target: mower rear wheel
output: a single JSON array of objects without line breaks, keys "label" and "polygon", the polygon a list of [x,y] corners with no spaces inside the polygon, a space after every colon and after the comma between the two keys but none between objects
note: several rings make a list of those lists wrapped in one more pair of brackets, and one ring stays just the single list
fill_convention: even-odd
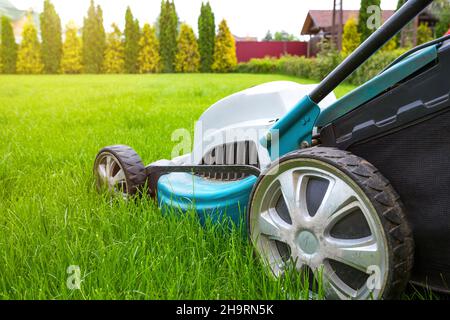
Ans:
[{"label": "mower rear wheel", "polygon": [[94,165],[94,175],[96,179],[96,186],[99,191],[108,191],[113,194],[119,195],[125,198],[130,195],[135,195],[145,183],[147,177],[145,167],[140,157],[131,147],[124,145],[112,145],[104,148],[100,150],[96,157]]},{"label": "mower rear wheel", "polygon": [[[407,284],[413,264],[413,242],[411,230],[403,211],[403,206],[397,194],[386,178],[369,162],[348,152],[332,148],[315,147],[290,153],[282,157],[278,163],[271,166],[259,179],[255,185],[251,195],[247,219],[250,237],[258,254],[276,276],[282,276],[288,270],[294,268],[303,274],[314,275],[316,283],[321,283],[325,299],[387,299],[398,298]],[[312,287],[309,287],[311,295],[317,294]]]}]

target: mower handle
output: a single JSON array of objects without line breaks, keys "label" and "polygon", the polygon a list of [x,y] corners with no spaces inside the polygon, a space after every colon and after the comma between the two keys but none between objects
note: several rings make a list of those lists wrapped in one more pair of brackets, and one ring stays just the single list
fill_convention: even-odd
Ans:
[{"label": "mower handle", "polygon": [[351,54],[326,77],[320,83],[309,95],[310,100],[317,104],[325,98],[330,93],[354,71],[396,34],[411,20],[430,4],[434,0],[409,0],[380,27],[371,35]]}]

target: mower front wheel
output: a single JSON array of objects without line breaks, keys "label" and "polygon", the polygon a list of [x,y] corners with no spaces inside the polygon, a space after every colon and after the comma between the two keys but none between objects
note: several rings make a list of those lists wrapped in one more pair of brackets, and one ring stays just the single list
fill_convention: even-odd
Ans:
[{"label": "mower front wheel", "polygon": [[145,183],[147,177],[145,167],[140,157],[131,147],[124,145],[112,145],[104,148],[100,150],[96,157],[94,165],[94,174],[96,181],[96,186],[99,191],[107,191],[113,194],[121,196],[125,198],[131,195],[135,195]]},{"label": "mower front wheel", "polygon": [[[248,217],[249,234],[258,254],[276,276],[282,276],[286,270],[296,269],[303,274],[314,274],[318,283],[322,283],[325,299],[387,299],[398,298],[407,284],[413,264],[413,241],[411,229],[403,211],[403,206],[397,194],[387,179],[369,162],[348,152],[332,148],[314,147],[285,155],[262,175],[256,183],[250,198]],[[316,294],[314,288],[310,288],[311,294]]]}]

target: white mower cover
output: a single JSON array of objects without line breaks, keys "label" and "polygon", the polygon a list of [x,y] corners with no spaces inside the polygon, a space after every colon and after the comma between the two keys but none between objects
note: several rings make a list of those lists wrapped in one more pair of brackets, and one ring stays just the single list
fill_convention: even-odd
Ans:
[{"label": "white mower cover", "polygon": [[[261,169],[267,167],[271,161],[267,151],[258,141],[275,122],[296,105],[300,99],[313,90],[318,84],[300,84],[289,81],[274,81],[255,86],[231,95],[220,100],[205,111],[199,119],[195,127],[193,153],[172,159],[172,163],[180,165],[200,164],[205,153],[217,146],[238,141],[253,141],[257,149]],[[337,100],[332,92],[318,105],[322,110]]]}]

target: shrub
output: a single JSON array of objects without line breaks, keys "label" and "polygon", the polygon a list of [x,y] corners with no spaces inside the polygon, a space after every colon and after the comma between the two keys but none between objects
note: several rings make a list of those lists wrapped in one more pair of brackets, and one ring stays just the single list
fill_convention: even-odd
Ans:
[{"label": "shrub", "polygon": [[125,72],[130,73],[137,73],[139,68],[138,63],[139,48],[140,32],[139,24],[138,20],[134,18],[131,10],[129,5],[126,10],[125,17],[124,42],[124,66]]},{"label": "shrub", "polygon": [[362,84],[373,78],[375,76],[399,56],[404,53],[408,49],[398,49],[391,51],[381,51],[377,53],[370,58],[358,69],[347,79],[348,82],[357,85]]},{"label": "shrub", "polygon": [[202,1],[201,9],[201,13],[198,19],[198,31],[199,35],[198,42],[199,50],[201,58],[201,72],[210,72],[213,61],[214,48],[215,44],[215,18],[210,5],[208,1],[205,5]]},{"label": "shrub", "polygon": [[214,61],[211,69],[215,72],[228,72],[233,71],[237,64],[235,41],[229,29],[225,20],[222,20],[219,26],[219,30],[215,40],[215,45],[213,57]]},{"label": "shrub", "polygon": [[43,12],[40,15],[40,25],[42,42],[41,49],[41,55],[44,68],[44,72],[52,74],[60,72],[60,66],[62,54],[62,39],[61,22],[53,4],[49,0],[45,0]]},{"label": "shrub", "polygon": [[142,35],[139,42],[140,49],[138,57],[139,71],[141,73],[156,73],[161,71],[161,58],[159,52],[159,43],[157,38],[155,29],[148,24],[144,24]]},{"label": "shrub", "polygon": [[122,39],[122,33],[118,27],[114,22],[112,25],[112,32],[108,33],[106,43],[105,56],[103,62],[103,72],[113,74],[118,73],[123,73],[124,69],[125,62],[124,57],[124,45]]},{"label": "shrub", "polygon": [[70,21],[67,25],[66,29],[65,40],[63,46],[63,53],[61,63],[61,71],[66,74],[76,74],[81,73],[83,67],[82,64],[82,45],[80,37],[78,37],[78,31],[76,26],[74,22]]},{"label": "shrub", "polygon": [[159,47],[162,66],[163,71],[169,73],[174,71],[174,66],[175,58],[177,51],[178,23],[178,17],[175,6],[174,2],[162,0],[161,4],[161,8],[160,15],[158,19],[159,39]]},{"label": "shrub", "polygon": [[38,74],[43,72],[44,66],[41,59],[40,44],[39,42],[36,28],[33,23],[31,16],[29,16],[27,21],[24,26],[22,34],[22,40],[19,49],[17,57],[17,72],[24,74]]},{"label": "shrub", "polygon": [[104,55],[106,44],[106,36],[103,24],[103,13],[100,6],[95,7],[94,1],[91,0],[87,15],[84,20],[82,31],[82,60],[85,73],[100,73],[102,70]]},{"label": "shrub", "polygon": [[312,79],[318,79],[318,80],[322,79],[332,71],[343,59],[341,55],[333,43],[329,41],[325,40],[319,44],[320,48],[320,52],[314,60],[315,60],[311,69],[311,75],[310,75]]},{"label": "shrub", "polygon": [[280,59],[279,64],[279,69],[283,71],[281,72],[286,74],[304,78],[310,78],[312,73],[313,66],[315,63],[315,59],[310,59],[303,57],[299,57],[285,56]]},{"label": "shrub", "polygon": [[[333,48],[328,48],[315,58],[311,58],[290,56],[284,56],[278,59],[267,57],[263,59],[252,59],[245,63],[240,63],[235,70],[242,73],[279,73],[303,78],[307,78],[319,81],[326,77],[339,63],[341,63],[344,57]],[[408,49],[398,49],[391,51],[381,50],[369,59],[347,79],[347,82],[356,85],[362,84],[374,77],[390,63]]]},{"label": "shrub", "polygon": [[359,46],[361,37],[360,33],[358,32],[357,23],[355,19],[353,18],[349,18],[351,19],[348,19],[344,26],[343,31],[342,47],[342,51],[344,55],[348,55],[351,53]]},{"label": "shrub", "polygon": [[181,26],[179,35],[177,41],[177,53],[175,59],[175,72],[198,72],[200,65],[200,55],[197,40],[193,31],[191,27],[186,24],[182,24]]},{"label": "shrub", "polygon": [[242,73],[277,73],[281,71],[279,70],[278,69],[278,60],[275,58],[267,57],[263,59],[252,59],[245,63],[242,63],[238,65],[236,71]]},{"label": "shrub", "polygon": [[421,23],[419,27],[417,29],[417,45],[419,45],[427,42],[433,40],[433,33],[426,23]]},{"label": "shrub", "polygon": [[13,30],[10,19],[5,16],[1,16],[1,26],[0,55],[2,62],[2,67],[0,72],[5,73],[16,73],[17,49],[18,47],[15,41]]}]

